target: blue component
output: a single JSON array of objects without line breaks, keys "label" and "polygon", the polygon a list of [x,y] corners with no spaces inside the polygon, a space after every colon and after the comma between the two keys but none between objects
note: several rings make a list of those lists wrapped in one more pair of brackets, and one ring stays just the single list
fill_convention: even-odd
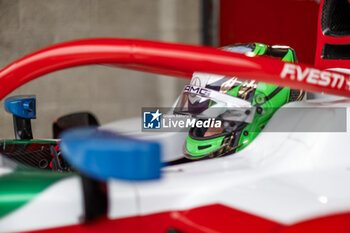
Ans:
[{"label": "blue component", "polygon": [[36,99],[35,95],[17,95],[19,96],[14,96],[10,97],[5,100],[5,109],[6,111],[11,113],[16,116],[23,118],[30,119],[35,119],[36,117]]},{"label": "blue component", "polygon": [[112,132],[96,129],[98,128],[81,128],[66,131],[62,135],[60,145],[63,157],[74,167],[86,174],[98,180],[106,181],[111,178],[133,181],[150,180],[161,178],[161,152],[160,145],[156,142],[140,140],[119,135]]}]

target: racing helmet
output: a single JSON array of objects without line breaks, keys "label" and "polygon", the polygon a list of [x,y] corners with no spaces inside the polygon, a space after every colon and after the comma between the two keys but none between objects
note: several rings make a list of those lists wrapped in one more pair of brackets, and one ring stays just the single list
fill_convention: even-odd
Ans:
[{"label": "racing helmet", "polygon": [[[243,80],[237,77],[229,77],[218,75],[194,72],[190,84],[185,87],[174,108],[174,114],[189,115],[197,119],[197,121],[204,121],[210,119],[214,119],[221,122],[220,127],[213,127],[213,125],[206,127],[199,127],[195,126],[190,129],[184,147],[184,154],[187,159],[198,159],[218,157],[234,153],[239,151],[246,147],[262,130],[279,107],[289,102],[302,100],[305,93],[301,90],[295,90],[285,87],[281,87],[261,82],[257,82],[253,80]],[[258,43],[247,43],[245,44],[236,44],[224,47],[221,49],[228,51],[244,54],[248,56],[254,56],[259,55],[270,56],[279,58],[286,62],[294,62],[297,60],[293,49],[287,46],[273,45],[269,45]]]}]

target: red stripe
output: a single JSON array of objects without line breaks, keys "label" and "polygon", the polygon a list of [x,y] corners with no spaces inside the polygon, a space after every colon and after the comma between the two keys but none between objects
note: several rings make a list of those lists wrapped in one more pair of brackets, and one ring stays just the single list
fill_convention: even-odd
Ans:
[{"label": "red stripe", "polygon": [[241,233],[306,233],[314,232],[321,233],[343,233],[350,232],[350,213],[346,213],[318,218],[302,222],[288,226],[254,215],[219,204],[215,204],[182,211],[172,211],[153,214],[137,217],[132,217],[110,220],[106,218],[102,218],[89,224],[69,226],[30,232],[31,233],[65,233],[69,232],[82,233],[112,232],[141,233],[141,232],[164,233],[171,228],[175,229],[181,232],[202,233],[230,233],[234,232]]},{"label": "red stripe", "polygon": [[72,233],[70,232],[78,233],[98,233],[107,232],[105,233],[114,232],[124,232],[133,233],[140,232],[139,217],[133,217],[111,220],[104,217],[90,223],[78,225],[74,225],[54,228],[47,229],[34,231],[29,231],[26,233]]}]

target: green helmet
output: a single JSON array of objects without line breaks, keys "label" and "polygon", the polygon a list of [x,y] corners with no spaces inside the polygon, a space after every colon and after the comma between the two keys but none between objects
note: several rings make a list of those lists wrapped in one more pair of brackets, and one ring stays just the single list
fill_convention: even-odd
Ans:
[{"label": "green helmet", "polygon": [[[258,135],[268,122],[277,109],[288,102],[301,100],[304,96],[304,92],[300,90],[294,90],[251,80],[247,82],[236,77],[227,77],[220,75],[207,74],[194,72],[191,83],[184,88],[182,95],[178,101],[174,111],[175,114],[181,114],[190,115],[200,121],[204,121],[209,118],[221,121],[220,127],[194,127],[190,129],[184,148],[184,153],[187,158],[192,159],[212,158],[231,154],[244,148]],[[286,46],[272,45],[267,45],[259,43],[248,43],[244,44],[235,44],[221,48],[228,51],[246,54],[250,56],[262,55],[276,57],[288,62],[296,62],[295,51],[291,48]]]}]

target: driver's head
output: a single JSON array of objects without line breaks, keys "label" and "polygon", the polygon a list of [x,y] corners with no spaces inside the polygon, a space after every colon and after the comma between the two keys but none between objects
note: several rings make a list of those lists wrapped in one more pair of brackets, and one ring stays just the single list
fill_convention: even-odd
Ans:
[{"label": "driver's head", "polygon": [[[246,81],[236,77],[227,77],[218,75],[199,73],[194,73],[190,84],[185,87],[181,96],[178,101],[174,112],[177,114],[185,114],[190,115],[200,120],[210,119],[214,118],[221,121],[221,127],[213,127],[201,128],[195,127],[190,129],[184,149],[185,156],[190,159],[196,159],[218,157],[233,153],[243,149],[259,134],[277,109],[286,103],[293,101],[300,101],[303,97],[305,92],[298,90],[293,90],[251,80]],[[262,55],[277,57],[287,62],[296,62],[295,51],[288,46],[273,46],[257,43],[249,43],[247,44],[237,44],[224,47],[224,50],[241,53],[251,56]]]}]

